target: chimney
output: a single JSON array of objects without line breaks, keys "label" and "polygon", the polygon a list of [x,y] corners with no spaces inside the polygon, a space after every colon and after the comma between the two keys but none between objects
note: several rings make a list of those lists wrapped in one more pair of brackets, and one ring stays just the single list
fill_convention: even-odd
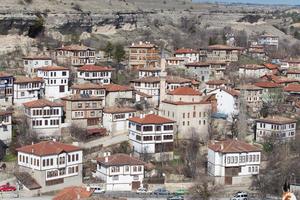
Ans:
[{"label": "chimney", "polygon": [[160,90],[159,103],[164,100],[165,100],[166,86],[166,80],[167,74],[165,70],[166,64],[166,60],[165,58],[161,58],[161,66],[160,81]]},{"label": "chimney", "polygon": [[32,147],[31,152],[33,155],[34,153],[34,149]]},{"label": "chimney", "polygon": [[109,162],[108,161],[108,156],[106,154],[105,159],[105,163]]}]

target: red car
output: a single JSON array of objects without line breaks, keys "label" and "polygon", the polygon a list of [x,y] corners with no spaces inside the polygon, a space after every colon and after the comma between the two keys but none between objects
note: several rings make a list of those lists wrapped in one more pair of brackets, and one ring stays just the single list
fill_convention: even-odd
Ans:
[{"label": "red car", "polygon": [[0,188],[0,192],[15,191],[16,191],[16,187],[12,186],[8,184],[4,185],[1,185]]}]

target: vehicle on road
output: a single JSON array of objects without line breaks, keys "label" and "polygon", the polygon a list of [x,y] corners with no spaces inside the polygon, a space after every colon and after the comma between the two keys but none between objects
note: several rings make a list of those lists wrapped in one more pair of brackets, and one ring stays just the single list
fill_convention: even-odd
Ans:
[{"label": "vehicle on road", "polygon": [[1,185],[0,188],[0,192],[1,192],[16,191],[16,187],[14,186],[8,185],[10,184],[4,184],[6,185]]},{"label": "vehicle on road", "polygon": [[153,194],[158,195],[169,195],[172,193],[164,188],[159,188],[155,190],[154,189]]},{"label": "vehicle on road", "polygon": [[105,193],[105,189],[100,187],[101,186],[91,185],[89,186],[91,190],[95,190],[92,192],[95,194],[100,194]]},{"label": "vehicle on road", "polygon": [[188,190],[184,189],[179,189],[175,191],[175,195],[180,196],[188,194]]},{"label": "vehicle on road", "polygon": [[141,187],[137,189],[136,193],[139,194],[151,194],[152,192],[152,191],[145,189],[147,188]]},{"label": "vehicle on road", "polygon": [[184,200],[184,197],[181,195],[174,195],[176,196],[168,197],[167,200]]},{"label": "vehicle on road", "polygon": [[232,200],[248,200],[248,194],[245,192],[238,192],[234,195],[234,197],[230,199]]}]

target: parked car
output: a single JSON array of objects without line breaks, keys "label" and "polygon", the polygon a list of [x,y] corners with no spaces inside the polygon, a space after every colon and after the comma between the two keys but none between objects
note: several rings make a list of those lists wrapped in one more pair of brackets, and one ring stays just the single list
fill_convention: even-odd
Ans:
[{"label": "parked car", "polygon": [[179,189],[175,191],[175,195],[180,196],[187,194],[188,194],[188,190],[184,189]]},{"label": "parked car", "polygon": [[151,191],[146,189],[146,188],[141,187],[137,189],[136,193],[139,194],[150,194],[153,192]]},{"label": "parked car", "polygon": [[8,185],[10,184],[4,184],[6,185],[1,185],[0,188],[0,192],[1,192],[16,191],[16,187],[14,186]]},{"label": "parked car", "polygon": [[245,192],[238,192],[234,195],[234,197],[230,199],[232,200],[248,200],[248,194]]},{"label": "parked car", "polygon": [[155,190],[154,189],[153,194],[158,195],[169,195],[172,193],[164,188],[159,188]]},{"label": "parked car", "polygon": [[176,195],[174,196],[170,197],[166,200],[184,200],[184,197],[180,195]]},{"label": "parked car", "polygon": [[105,193],[105,189],[104,189],[99,186],[95,185],[93,185],[88,186],[92,189],[90,190],[94,190],[93,193],[98,194]]}]

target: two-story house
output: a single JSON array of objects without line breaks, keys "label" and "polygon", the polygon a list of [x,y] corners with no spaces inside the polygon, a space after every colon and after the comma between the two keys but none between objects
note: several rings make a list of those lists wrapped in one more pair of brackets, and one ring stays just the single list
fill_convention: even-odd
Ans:
[{"label": "two-story house", "polygon": [[218,45],[212,45],[205,48],[200,49],[200,54],[199,56],[201,61],[219,61],[230,62],[234,62],[238,61],[240,55],[244,49],[240,47],[235,47],[224,45],[220,45],[216,44]]},{"label": "two-story house", "polygon": [[218,182],[228,184],[239,185],[246,181],[246,177],[250,178],[254,175],[259,174],[261,159],[261,150],[257,147],[242,141],[236,140],[211,141],[208,145],[208,160],[207,165],[208,174],[214,177]]},{"label": "two-story house", "polygon": [[216,89],[223,88],[227,88],[228,82],[227,80],[219,79],[221,80],[214,79],[216,80],[210,80],[206,82],[205,83],[206,87],[205,88],[205,92],[207,93]]},{"label": "two-story house", "polygon": [[199,60],[199,51],[192,49],[184,48],[180,48],[175,51],[174,56],[178,58],[186,58],[187,63],[189,63],[198,62]]},{"label": "two-story house", "polygon": [[188,62],[188,58],[184,57],[170,57],[166,58],[166,65],[169,67],[182,67]]},{"label": "two-story house", "polygon": [[193,63],[189,63],[185,64],[185,67],[189,72],[190,73],[194,75],[194,78],[200,81],[205,82],[209,80],[210,78],[210,76],[211,64],[207,62],[191,62]]},{"label": "two-story house", "polygon": [[141,68],[138,70],[138,74],[139,78],[146,77],[159,77],[160,75],[161,69],[159,68],[154,68],[148,67],[146,68]]},{"label": "two-story house", "polygon": [[129,68],[132,69],[138,69],[148,67],[157,67],[160,59],[159,51],[157,46],[148,42],[141,42],[141,41],[138,43],[134,43],[130,46],[128,47],[129,49]]},{"label": "two-story house", "polygon": [[278,48],[279,41],[279,37],[277,36],[272,35],[268,34],[263,34],[265,35],[261,35],[258,39],[258,44],[261,45],[265,46],[269,46],[273,47],[271,46]]},{"label": "two-story house", "polygon": [[4,109],[8,107],[13,105],[13,90],[14,80],[13,76],[4,72],[0,72],[0,108],[2,108]]},{"label": "two-story house", "polygon": [[109,107],[118,105],[131,104],[134,98],[133,90],[135,90],[131,87],[126,85],[110,84],[106,84],[108,85],[104,85],[106,94],[105,101],[105,106]]},{"label": "two-story house", "polygon": [[236,89],[240,91],[240,100],[241,104],[246,104],[248,109],[249,110],[255,113],[259,112],[262,107],[263,103],[262,98],[263,92],[263,88],[255,86],[256,85],[247,84],[237,87]]},{"label": "two-story house", "polygon": [[102,123],[102,118],[103,102],[102,104],[103,97],[91,96],[87,94],[74,94],[76,95],[72,95],[64,97],[62,99],[65,103],[65,110],[66,122],[69,123],[73,123],[84,128],[99,128]]},{"label": "two-story house", "polygon": [[128,119],[131,118],[135,116],[137,110],[133,108],[129,107],[119,107],[116,106],[112,107],[108,107],[104,108],[103,113],[103,125],[111,134],[112,135],[122,133],[128,133]]},{"label": "two-story house", "polygon": [[174,137],[175,121],[158,115],[152,114],[148,114],[146,115],[142,115],[135,117],[129,119],[129,139],[133,147],[134,153],[135,153],[142,157],[146,155],[150,156],[156,160],[168,160],[173,159],[173,147]]},{"label": "two-story house", "polygon": [[55,53],[55,57],[58,63],[61,64],[66,65],[70,65],[75,67],[79,67],[85,65],[94,65],[96,61],[95,56],[95,49],[81,45],[70,45],[66,46],[63,46],[59,48],[56,49]]},{"label": "two-story house", "polygon": [[[16,149],[18,153],[17,161],[18,163],[19,171],[17,174],[17,178],[25,174],[29,175],[40,187],[38,187],[41,193],[60,190],[65,187],[72,186],[80,186],[82,183],[82,170],[83,156],[82,151],[79,147],[67,144],[57,142],[53,141],[44,141],[39,143],[38,143],[21,147]],[[23,180],[22,184],[26,185],[29,180]]]},{"label": "two-story house", "polygon": [[268,74],[272,72],[273,71],[269,69],[263,65],[253,64],[246,64],[248,65],[243,65],[239,67],[239,74],[240,78],[246,78],[244,77],[253,78],[258,78],[266,74]]},{"label": "two-story house", "polygon": [[190,87],[181,87],[167,93],[164,100],[160,103],[159,107],[160,115],[171,119],[175,121],[176,127],[174,127],[175,132],[177,137],[182,138],[189,138],[192,132],[197,133],[201,139],[207,139],[208,133],[209,118],[209,114],[211,110],[211,104],[203,100],[202,94],[198,91]]},{"label": "two-story house", "polygon": [[3,110],[0,110],[0,140],[4,142],[5,144],[9,144],[11,142],[12,136],[12,112]]},{"label": "two-story house", "polygon": [[263,141],[265,138],[272,137],[281,141],[292,139],[294,139],[296,134],[296,124],[297,120],[284,117],[280,116],[268,116],[267,118],[263,118],[259,119],[256,120],[256,128],[255,139],[258,141]]},{"label": "two-story house", "polygon": [[37,74],[37,69],[43,67],[48,66],[52,66],[53,64],[52,59],[49,57],[45,55],[37,55],[35,56],[31,56],[23,57],[23,62],[24,70],[27,75],[31,77],[35,77]]},{"label": "two-story house", "polygon": [[105,181],[107,191],[129,191],[138,189],[142,185],[144,177],[144,170],[146,163],[138,159],[126,154],[117,154],[111,155],[107,152],[104,156],[97,159],[97,169],[95,175]]},{"label": "two-story house", "polygon": [[23,76],[16,76],[14,82],[14,91],[13,89],[14,95],[14,105],[21,105],[26,102],[36,100],[42,97],[43,95],[43,79],[41,78],[36,77],[32,78]]},{"label": "two-story house", "polygon": [[112,71],[114,71],[114,69],[110,67],[102,66],[89,65],[85,65],[77,69],[77,81],[80,83],[86,82],[97,83],[106,84],[110,84],[111,82]]},{"label": "two-story house", "polygon": [[68,68],[63,67],[59,66],[46,66],[48,67],[44,67],[37,69],[37,76],[41,78],[43,78],[44,82],[45,94],[45,98],[50,99],[52,100],[61,98],[69,94],[69,86],[68,88],[69,81],[69,72]]},{"label": "two-story house", "polygon": [[106,90],[105,86],[101,84],[89,83],[82,83],[80,84],[75,84],[70,87],[72,96],[73,95],[86,95],[98,97],[102,99],[103,107],[105,106],[105,102]]},{"label": "two-story house", "polygon": [[63,105],[59,103],[48,101],[50,100],[43,99],[39,99],[37,100],[36,100],[24,103],[25,114],[27,121],[28,124],[31,130],[37,133],[40,138],[47,137],[60,137],[61,133],[61,129],[60,131],[62,121],[63,111]]}]

